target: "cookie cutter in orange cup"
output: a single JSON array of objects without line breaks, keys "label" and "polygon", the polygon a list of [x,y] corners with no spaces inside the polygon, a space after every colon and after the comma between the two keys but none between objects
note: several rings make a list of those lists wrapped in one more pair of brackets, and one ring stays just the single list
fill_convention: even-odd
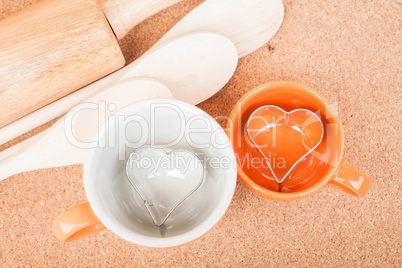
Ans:
[{"label": "cookie cutter in orange cup", "polygon": [[[328,100],[314,89],[299,83],[283,81],[279,81],[262,85],[250,91],[241,98],[231,112],[227,127],[227,133],[232,144],[236,155],[238,175],[241,181],[253,192],[263,197],[279,201],[288,201],[300,199],[315,193],[327,185],[356,197],[363,197],[370,189],[371,181],[369,177],[349,164],[342,161],[344,150],[344,134],[341,121],[337,113]],[[247,123],[253,112],[266,105],[271,105],[279,107],[285,111],[290,112],[297,109],[303,109],[311,111],[320,117],[324,127],[324,133],[322,141],[312,152],[304,157],[293,169],[289,174],[289,177],[280,192],[278,183],[268,168],[263,165],[256,166],[251,163],[252,159],[262,159],[261,154],[247,134]],[[285,163],[288,156],[284,155]]]}]

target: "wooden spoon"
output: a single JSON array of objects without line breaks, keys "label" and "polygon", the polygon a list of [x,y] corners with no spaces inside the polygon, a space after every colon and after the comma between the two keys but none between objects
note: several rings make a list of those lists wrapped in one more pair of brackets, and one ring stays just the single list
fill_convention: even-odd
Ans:
[{"label": "wooden spoon", "polygon": [[103,0],[101,4],[96,0],[42,0],[0,21],[0,115],[0,128],[84,86],[117,70],[125,65],[125,60],[119,46],[118,41],[133,27],[144,19],[180,0]]},{"label": "wooden spoon", "polygon": [[53,119],[55,115],[60,116],[77,104],[107,87],[125,79],[136,77],[148,77],[155,78],[164,83],[171,89],[175,98],[194,102],[205,99],[219,91],[227,82],[233,74],[237,66],[237,52],[232,42],[223,36],[211,33],[191,34],[184,38],[180,38],[151,49],[134,62],[116,72],[89,85],[9,125],[0,129],[0,145],[36,127]]},{"label": "wooden spoon", "polygon": [[[237,52],[232,42],[225,37],[212,33],[194,33],[172,41],[157,49],[151,51],[145,55],[137,62],[113,74],[114,79],[108,78],[109,86],[99,93],[98,89],[89,93],[95,93],[90,100],[85,104],[88,109],[82,113],[82,106],[75,107],[61,119],[48,129],[0,153],[0,180],[21,172],[37,169],[83,163],[87,144],[72,144],[71,134],[87,142],[91,141],[99,126],[105,120],[98,120],[96,110],[92,106],[102,100],[106,105],[113,104],[117,107],[112,112],[116,112],[121,108],[140,100],[152,98],[171,98],[172,94],[165,85],[174,85],[176,89],[175,93],[187,95],[186,89],[195,94],[206,94],[202,90],[216,92],[232,77],[237,65]],[[162,80],[162,84],[148,79],[135,79],[129,78],[134,74],[139,77],[148,75],[155,74],[154,78]],[[72,124],[65,124],[66,120]],[[150,70],[156,71],[149,74]]]},{"label": "wooden spoon", "polygon": [[284,8],[282,0],[210,0],[204,2],[187,15],[156,43],[156,46],[180,35],[197,31],[206,31],[219,33],[232,40],[238,50],[239,58],[246,56],[259,48],[270,40],[280,28],[284,17]]},{"label": "wooden spoon", "polygon": [[[257,49],[268,41],[278,30],[282,22],[284,14],[284,8],[281,0],[208,0],[196,8],[186,16],[163,37],[152,49],[162,45],[167,42],[184,34],[200,30],[219,33],[227,37],[235,44],[238,51],[239,57],[245,56]],[[64,114],[72,107],[87,97],[115,80],[118,75],[112,74],[102,79],[32,113],[0,129],[0,144],[7,142],[55,118]],[[187,94],[181,94],[184,90],[180,90],[176,93],[176,85],[168,85],[172,91],[175,98],[194,104],[198,104],[213,95],[216,91],[205,91],[203,94],[192,92],[188,89]],[[191,77],[187,77],[187,82],[191,80]],[[200,94],[196,96],[190,96],[193,94]],[[203,88],[202,91],[209,89]]]},{"label": "wooden spoon", "polygon": [[183,0],[99,0],[100,4],[105,15],[117,38],[121,39],[134,27],[140,23],[147,18],[168,7]]},{"label": "wooden spoon", "polygon": [[49,128],[42,132],[0,153],[0,180],[21,172],[38,169],[83,163],[86,155],[86,149],[90,146],[90,142],[97,132],[98,128],[106,121],[107,117],[113,114],[131,103],[152,98],[172,98],[170,91],[166,86],[156,80],[142,79],[132,79],[114,86],[100,93],[88,101],[75,107],[62,118]]}]

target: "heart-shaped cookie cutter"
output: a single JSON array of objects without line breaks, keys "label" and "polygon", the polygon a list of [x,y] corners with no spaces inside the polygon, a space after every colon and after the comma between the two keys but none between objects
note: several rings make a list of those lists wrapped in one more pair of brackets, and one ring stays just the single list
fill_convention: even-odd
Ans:
[{"label": "heart-shaped cookie cutter", "polygon": [[[138,148],[133,151],[130,155],[127,161],[126,166],[126,174],[129,181],[142,200],[152,220],[157,227],[163,226],[164,224],[174,211],[186,200],[196,191],[198,190],[203,182],[205,174],[204,171],[204,167],[201,160],[198,155],[192,152],[182,149],[173,150],[168,152],[156,146],[147,145]],[[141,191],[135,180],[130,176],[130,171],[132,168],[133,155],[138,155],[141,150],[157,150],[168,156],[172,154],[183,153],[193,157],[197,164],[195,164],[195,168],[200,167],[201,172],[199,178],[196,178],[200,181],[188,192],[171,208],[163,219],[159,223],[152,211],[152,207],[154,207],[154,203],[149,199],[143,191]]]},{"label": "heart-shaped cookie cutter", "polygon": [[[291,172],[304,158],[315,150],[319,146],[323,139],[324,135],[324,126],[319,116],[311,111],[306,109],[297,109],[287,112],[281,108],[277,106],[273,105],[266,105],[260,107],[253,112],[248,119],[247,124],[247,133],[249,138],[252,142],[256,148],[263,157],[276,182],[279,184],[279,188],[281,191],[281,183],[288,177]],[[310,115],[315,117],[321,126],[321,136],[318,142],[306,153],[295,162],[292,166],[286,173],[281,180],[278,179],[268,159],[261,149],[254,140],[251,136],[250,131],[250,123],[255,115],[260,111],[268,108],[272,108],[280,110],[283,114],[288,116],[293,113],[300,112],[305,112]]]}]

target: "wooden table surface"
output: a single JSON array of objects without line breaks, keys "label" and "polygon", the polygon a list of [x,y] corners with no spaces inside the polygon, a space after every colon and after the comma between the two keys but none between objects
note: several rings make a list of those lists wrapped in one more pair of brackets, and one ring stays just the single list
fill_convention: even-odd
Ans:
[{"label": "wooden table surface", "polygon": [[[401,76],[402,12],[400,0],[343,0],[285,0],[285,17],[283,26],[271,41],[254,53],[240,60],[238,69],[231,81],[217,94],[198,106],[213,116],[228,115],[236,101],[246,92],[263,83],[276,80],[290,80],[306,84],[318,90],[335,104],[343,121],[346,139],[344,159],[364,172],[372,178],[372,187],[365,198],[357,199],[328,187],[313,196],[294,202],[276,202],[257,197],[238,182],[233,200],[225,216],[211,232],[201,239],[179,248],[163,250],[149,249],[126,242],[107,230],[75,242],[61,243],[52,235],[51,220],[62,210],[85,201],[81,165],[35,171],[17,175],[0,182],[0,266],[62,266],[66,267],[79,266],[215,266],[292,266],[337,267],[402,266],[401,160]],[[188,12],[203,1],[197,0],[186,0],[147,20],[132,30],[120,44],[129,63],[142,54]],[[31,4],[36,0],[0,0],[0,20]],[[0,147],[0,150],[46,128],[48,124]]]}]

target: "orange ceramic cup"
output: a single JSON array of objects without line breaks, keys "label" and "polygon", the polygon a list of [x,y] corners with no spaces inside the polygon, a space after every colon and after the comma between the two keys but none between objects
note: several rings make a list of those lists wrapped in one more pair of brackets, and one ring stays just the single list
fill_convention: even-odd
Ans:
[{"label": "orange ceramic cup", "polygon": [[[344,135],[341,120],[327,99],[313,89],[301,84],[290,82],[272,82],[255,88],[242,97],[231,112],[230,119],[227,126],[227,132],[236,154],[238,175],[242,182],[253,192],[263,197],[280,201],[287,201],[300,199],[316,192],[326,185],[330,186],[356,197],[363,197],[369,189],[371,182],[370,178],[347,163],[342,161],[344,149]],[[247,134],[247,122],[253,112],[264,105],[275,105],[288,112],[297,109],[306,109],[320,115],[324,128],[323,140],[315,150],[296,165],[289,175],[288,181],[279,192],[278,183],[274,180],[271,172],[265,167],[252,165],[250,159],[261,158],[261,155],[251,142]],[[289,154],[300,153],[289,149]],[[275,161],[274,158],[268,161]]]}]

